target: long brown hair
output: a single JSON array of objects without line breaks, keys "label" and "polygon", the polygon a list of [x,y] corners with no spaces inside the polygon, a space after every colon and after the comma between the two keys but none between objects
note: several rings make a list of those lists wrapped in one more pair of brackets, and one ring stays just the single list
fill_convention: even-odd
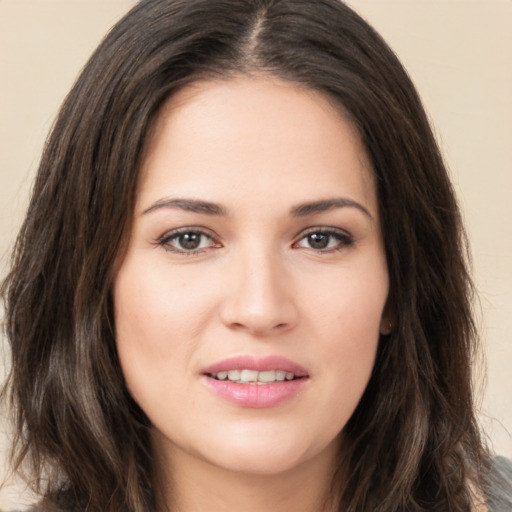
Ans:
[{"label": "long brown hair", "polygon": [[487,459],[475,418],[471,382],[471,365],[477,342],[471,310],[472,288],[466,265],[466,246],[458,207],[439,151],[417,93],[399,61],[378,34],[352,10],[338,0],[142,0],[113,28],[86,66],[63,105],[44,151],[29,207],[15,247],[11,271],[3,285],[7,336],[13,353],[6,394],[12,403],[16,431],[13,466],[28,465],[39,491],[55,503],[73,510],[142,512],[153,510],[152,455],[148,440],[149,421],[127,392],[115,348],[115,333],[110,292],[115,264],[130,226],[141,156],[151,123],[164,101],[181,87],[207,77],[246,73],[269,74],[322,92],[335,100],[360,132],[371,159],[376,177],[390,281],[390,304],[394,318],[393,332],[380,340],[374,372],[360,404],[345,429],[344,475],[339,511],[358,512],[469,511],[472,488],[479,488]]}]

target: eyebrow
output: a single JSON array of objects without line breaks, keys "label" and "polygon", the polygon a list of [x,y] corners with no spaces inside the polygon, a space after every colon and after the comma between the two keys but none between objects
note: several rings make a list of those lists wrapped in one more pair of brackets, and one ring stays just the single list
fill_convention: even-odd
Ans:
[{"label": "eyebrow", "polygon": [[228,212],[224,207],[218,204],[202,200],[178,198],[165,198],[157,201],[141,213],[143,215],[158,209],[165,208],[175,208],[190,212],[215,216],[227,216]]},{"label": "eyebrow", "polygon": [[295,217],[301,217],[313,215],[337,208],[352,207],[358,209],[371,219],[373,220],[373,217],[366,207],[354,200],[346,198],[334,198],[330,199],[327,199],[310,202],[294,206],[291,210],[291,215]]},{"label": "eyebrow", "polygon": [[[216,203],[202,200],[182,198],[163,198],[154,203],[142,212],[143,215],[159,209],[168,208],[175,208],[190,212],[214,216],[228,216],[228,212],[226,208]],[[332,198],[303,203],[295,206],[291,208],[290,212],[293,217],[303,217],[317,214],[337,208],[352,207],[357,209],[373,220],[373,218],[368,209],[358,202],[348,198]]]}]

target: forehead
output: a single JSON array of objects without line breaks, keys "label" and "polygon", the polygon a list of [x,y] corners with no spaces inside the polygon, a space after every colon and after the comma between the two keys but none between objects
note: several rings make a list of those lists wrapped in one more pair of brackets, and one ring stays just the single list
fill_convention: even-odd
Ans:
[{"label": "forehead", "polygon": [[279,201],[285,196],[298,202],[316,195],[324,197],[335,187],[338,194],[343,192],[354,195],[375,211],[377,207],[373,172],[367,153],[357,129],[347,118],[342,109],[327,95],[288,82],[266,78],[239,77],[231,80],[197,82],[173,95],[164,105],[157,117],[147,144],[141,172],[139,197],[150,196],[160,191],[190,195],[214,194],[217,201],[222,201],[236,190],[240,196],[261,195]]}]

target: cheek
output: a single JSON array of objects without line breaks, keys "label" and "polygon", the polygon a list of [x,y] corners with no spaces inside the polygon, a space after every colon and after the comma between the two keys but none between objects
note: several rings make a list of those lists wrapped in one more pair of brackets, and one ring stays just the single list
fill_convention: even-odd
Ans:
[{"label": "cheek", "polygon": [[330,281],[329,292],[319,297],[316,306],[311,305],[311,313],[316,308],[316,314],[310,317],[315,326],[315,337],[318,341],[318,348],[321,352],[319,374],[324,375],[329,384],[325,389],[335,390],[331,396],[322,397],[325,407],[336,408],[340,417],[339,423],[344,424],[352,413],[365,390],[373,369],[380,336],[380,325],[388,294],[388,281],[387,270],[384,264],[378,262],[363,272],[348,272],[337,279]]},{"label": "cheek", "polygon": [[323,344],[323,353],[321,360],[325,366],[325,372],[334,387],[338,386],[341,391],[342,388],[344,394],[357,396],[362,394],[372,372],[379,340],[380,308],[375,308],[372,315],[366,315],[362,308],[347,308],[343,313],[339,314],[335,322],[331,322],[329,333],[324,332],[321,339],[326,340]]},{"label": "cheek", "polygon": [[116,332],[120,350],[128,349],[125,345],[131,345],[133,349],[143,350],[145,355],[164,356],[170,352],[175,353],[179,340],[186,340],[189,347],[193,346],[195,335],[211,308],[211,300],[197,281],[186,279],[178,274],[166,277],[169,273],[166,269],[153,265],[149,270],[127,262],[117,276],[114,288],[114,299]]},{"label": "cheek", "polygon": [[211,309],[211,301],[205,294],[201,294],[196,283],[188,281],[177,276],[165,277],[165,269],[153,264],[150,268],[133,264],[128,259],[117,275],[113,291],[117,351],[128,388],[138,403],[149,407],[157,394],[154,390],[160,390],[175,394],[175,390],[185,381],[179,376],[189,370],[193,356],[199,342],[199,333],[208,320]]},{"label": "cheek", "polygon": [[307,291],[304,296],[307,303],[305,308],[311,321],[324,334],[318,333],[317,339],[329,340],[332,350],[356,349],[358,346],[362,351],[367,344],[374,345],[378,340],[381,321],[387,299],[389,286],[387,268],[384,261],[377,260],[359,267],[346,267],[339,272],[326,275],[324,279],[317,279],[309,281]]},{"label": "cheek", "polygon": [[[114,298],[116,331],[116,345],[120,363],[127,388],[135,401],[149,417],[152,423],[160,417],[162,409],[168,411],[165,421],[171,425],[174,417],[179,417],[177,410],[186,413],[189,403],[179,398],[190,396],[190,392],[183,374],[190,365],[195,343],[189,329],[189,337],[185,336],[187,322],[183,315],[179,316],[184,308],[183,301],[171,300],[167,295],[163,297],[156,293],[157,287],[136,286],[133,290],[134,283],[131,279],[124,281],[121,277],[116,284],[116,293]],[[181,312],[175,311],[180,306]],[[161,287],[163,283],[155,283]]]}]

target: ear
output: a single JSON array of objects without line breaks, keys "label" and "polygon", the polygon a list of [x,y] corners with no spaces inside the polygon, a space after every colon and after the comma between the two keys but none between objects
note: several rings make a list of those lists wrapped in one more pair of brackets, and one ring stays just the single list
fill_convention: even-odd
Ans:
[{"label": "ear", "polygon": [[385,336],[390,335],[393,329],[393,323],[389,320],[387,320],[383,317],[381,321],[380,330],[380,334]]},{"label": "ear", "polygon": [[390,306],[389,301],[386,304],[381,318],[380,329],[379,331],[381,335],[386,336],[390,334],[393,330],[395,326],[395,316],[393,312],[393,308]]}]

